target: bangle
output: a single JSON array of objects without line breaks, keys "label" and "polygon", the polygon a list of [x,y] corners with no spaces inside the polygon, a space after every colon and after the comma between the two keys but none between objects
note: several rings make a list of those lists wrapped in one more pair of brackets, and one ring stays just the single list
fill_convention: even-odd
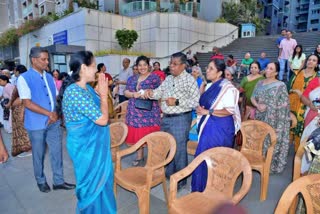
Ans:
[{"label": "bangle", "polygon": [[212,115],[214,111],[214,109],[209,109],[209,115]]}]

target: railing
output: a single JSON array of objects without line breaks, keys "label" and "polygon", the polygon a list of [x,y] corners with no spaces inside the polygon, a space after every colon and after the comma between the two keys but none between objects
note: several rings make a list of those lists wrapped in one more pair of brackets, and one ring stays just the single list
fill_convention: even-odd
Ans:
[{"label": "railing", "polygon": [[[120,14],[122,15],[129,16],[136,15],[149,12],[156,11],[156,2],[152,1],[148,1],[146,0],[144,1],[134,1],[129,3],[125,3],[121,5],[120,6]],[[180,4],[180,13],[185,14],[192,15],[193,7],[193,2],[188,2],[184,4]],[[160,5],[160,12],[174,12],[174,3],[166,2],[161,2]],[[201,12],[200,11],[200,3],[197,3],[197,13]]]},{"label": "railing", "polygon": [[[208,41],[199,40],[188,46],[181,50],[181,52],[185,52],[190,49],[194,46],[200,45],[204,46],[208,46],[213,43],[217,42],[223,39],[225,39],[231,36],[232,36],[232,40],[233,40],[237,39],[233,37],[233,34],[239,30],[237,27],[236,29],[232,31],[228,34],[220,37],[218,38],[208,42]],[[172,55],[167,55],[169,56],[160,57],[156,57],[156,59],[162,59],[170,57]]]},{"label": "railing", "polygon": [[31,14],[29,13],[33,11],[33,6],[34,6],[32,2],[31,4],[30,4],[25,8],[23,9],[22,14],[23,12],[23,17],[27,16],[29,14]]}]

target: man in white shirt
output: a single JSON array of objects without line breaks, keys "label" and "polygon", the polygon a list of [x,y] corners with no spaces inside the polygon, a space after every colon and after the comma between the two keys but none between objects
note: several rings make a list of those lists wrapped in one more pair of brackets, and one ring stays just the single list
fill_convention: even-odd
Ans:
[{"label": "man in white shirt", "polygon": [[131,68],[130,67],[130,59],[126,58],[124,58],[122,64],[123,64],[123,68],[120,72],[118,78],[120,80],[116,81],[116,85],[118,85],[119,89],[118,93],[119,97],[119,103],[121,103],[127,100],[127,99],[124,95],[124,91],[125,91],[128,78],[132,76],[133,74],[133,72]]},{"label": "man in white shirt", "polygon": [[24,126],[28,133],[32,146],[32,152],[34,173],[39,190],[46,193],[50,191],[50,187],[47,183],[46,178],[43,171],[46,146],[48,146],[52,171],[53,171],[53,190],[63,189],[66,190],[74,189],[75,185],[64,182],[63,173],[62,150],[62,131],[60,125],[60,121],[55,110],[56,104],[56,97],[58,93],[52,76],[44,71],[48,68],[49,60],[48,51],[40,47],[33,47],[30,51],[31,68],[26,72],[20,75],[18,79],[17,86],[20,98],[25,106],[24,121]]}]

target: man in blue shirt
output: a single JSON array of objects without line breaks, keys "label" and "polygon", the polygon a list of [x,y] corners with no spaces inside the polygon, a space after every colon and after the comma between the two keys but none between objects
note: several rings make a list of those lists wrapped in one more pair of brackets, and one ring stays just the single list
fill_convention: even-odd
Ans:
[{"label": "man in blue shirt", "polygon": [[281,35],[282,36],[278,37],[277,41],[276,39],[277,47],[280,48],[280,44],[283,39],[286,38],[287,32],[287,30],[286,29],[282,29],[281,31]]},{"label": "man in blue shirt", "polygon": [[259,62],[261,69],[261,73],[264,73],[264,71],[269,63],[270,63],[270,61],[267,57],[266,59],[266,53],[264,52],[262,52],[259,59],[257,61]]},{"label": "man in blue shirt", "polygon": [[61,189],[68,190],[76,188],[74,184],[69,184],[64,181],[63,174],[62,147],[62,131],[60,125],[60,121],[56,112],[56,97],[58,92],[52,76],[45,71],[48,67],[49,61],[48,51],[40,47],[31,48],[29,56],[31,64],[31,68],[26,72],[20,75],[18,79],[17,86],[20,98],[22,101],[25,108],[24,117],[24,126],[28,133],[32,147],[33,164],[35,177],[39,190],[46,193],[50,192],[50,188],[47,182],[44,172],[44,162],[47,145],[48,148],[53,176],[53,189],[56,190]]}]

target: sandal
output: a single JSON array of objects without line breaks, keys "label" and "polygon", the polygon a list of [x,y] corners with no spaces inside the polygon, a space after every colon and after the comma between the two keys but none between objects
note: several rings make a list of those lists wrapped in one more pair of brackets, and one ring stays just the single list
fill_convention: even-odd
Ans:
[{"label": "sandal", "polygon": [[142,159],[137,159],[132,162],[132,166],[138,167],[136,166],[142,166],[144,161],[144,158],[140,158]]}]

